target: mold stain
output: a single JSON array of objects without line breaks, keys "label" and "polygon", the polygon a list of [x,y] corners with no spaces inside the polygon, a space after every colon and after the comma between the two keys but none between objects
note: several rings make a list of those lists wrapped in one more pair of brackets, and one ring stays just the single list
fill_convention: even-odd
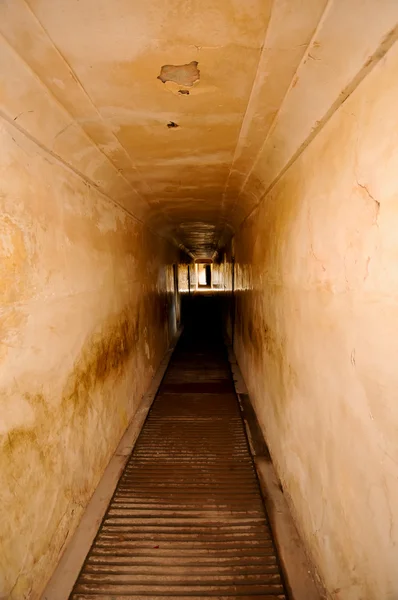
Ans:
[{"label": "mold stain", "polygon": [[[39,521],[44,532],[51,529],[52,521],[57,518],[60,502],[56,503],[55,509],[40,513],[45,488],[44,481],[53,479],[56,456],[54,443],[49,440],[51,421],[49,410],[44,395],[39,394],[24,394],[24,398],[28,401],[35,413],[34,424],[29,427],[22,426],[13,429],[3,436],[0,451],[0,489],[2,512],[8,516],[0,525],[0,563],[3,568],[4,577],[0,590],[0,595],[5,592],[4,598],[16,599],[29,597],[31,585],[29,573],[38,559],[47,551],[49,543],[49,535],[37,535]],[[20,538],[24,540],[23,545],[20,544]]]}]

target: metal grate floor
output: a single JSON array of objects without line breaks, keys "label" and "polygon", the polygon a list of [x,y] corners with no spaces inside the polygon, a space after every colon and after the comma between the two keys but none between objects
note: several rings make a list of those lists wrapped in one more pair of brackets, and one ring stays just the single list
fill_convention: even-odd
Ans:
[{"label": "metal grate floor", "polygon": [[179,343],[137,443],[122,475],[101,526],[71,595],[70,600],[164,599],[192,600],[196,598],[281,600],[286,598],[275,549],[265,513],[239,407],[222,345],[195,345],[186,335]]}]

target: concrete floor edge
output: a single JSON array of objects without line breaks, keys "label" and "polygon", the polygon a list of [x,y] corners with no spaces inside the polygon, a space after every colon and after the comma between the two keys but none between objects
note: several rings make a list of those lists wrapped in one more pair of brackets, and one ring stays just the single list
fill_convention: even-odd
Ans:
[{"label": "concrete floor edge", "polygon": [[314,566],[307,554],[294,522],[289,506],[278,478],[257,420],[254,409],[251,403],[247,387],[229,339],[225,338],[226,347],[236,393],[238,397],[249,442],[250,449],[253,457],[264,502],[283,572],[290,600],[324,600],[327,596]]},{"label": "concrete floor edge", "polygon": [[169,364],[171,357],[183,331],[183,326],[180,326],[168,349],[163,357],[147,391],[142,400],[131,422],[121,439],[93,495],[84,512],[81,520],[73,536],[67,546],[55,570],[42,595],[40,600],[67,600],[69,597],[104,516],[117,484],[144,424],[147,416]]}]

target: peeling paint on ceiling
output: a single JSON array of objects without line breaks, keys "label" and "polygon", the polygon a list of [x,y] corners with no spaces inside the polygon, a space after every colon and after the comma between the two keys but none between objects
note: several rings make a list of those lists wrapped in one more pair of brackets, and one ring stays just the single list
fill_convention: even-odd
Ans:
[{"label": "peeling paint on ceiling", "polygon": [[158,77],[163,83],[170,81],[176,83],[181,86],[185,86],[190,87],[200,79],[200,72],[198,68],[198,61],[192,61],[188,64],[182,65],[165,65],[161,67],[161,71]]}]

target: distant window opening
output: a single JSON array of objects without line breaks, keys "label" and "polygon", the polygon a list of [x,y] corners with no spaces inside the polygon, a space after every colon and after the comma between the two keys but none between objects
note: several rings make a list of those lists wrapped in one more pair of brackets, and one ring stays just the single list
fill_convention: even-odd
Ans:
[{"label": "distant window opening", "polygon": [[211,264],[199,264],[198,267],[198,280],[199,288],[211,288],[211,280],[212,276],[211,269],[212,268]]},{"label": "distant window opening", "polygon": [[205,265],[206,275],[206,286],[211,287],[211,265]]}]

